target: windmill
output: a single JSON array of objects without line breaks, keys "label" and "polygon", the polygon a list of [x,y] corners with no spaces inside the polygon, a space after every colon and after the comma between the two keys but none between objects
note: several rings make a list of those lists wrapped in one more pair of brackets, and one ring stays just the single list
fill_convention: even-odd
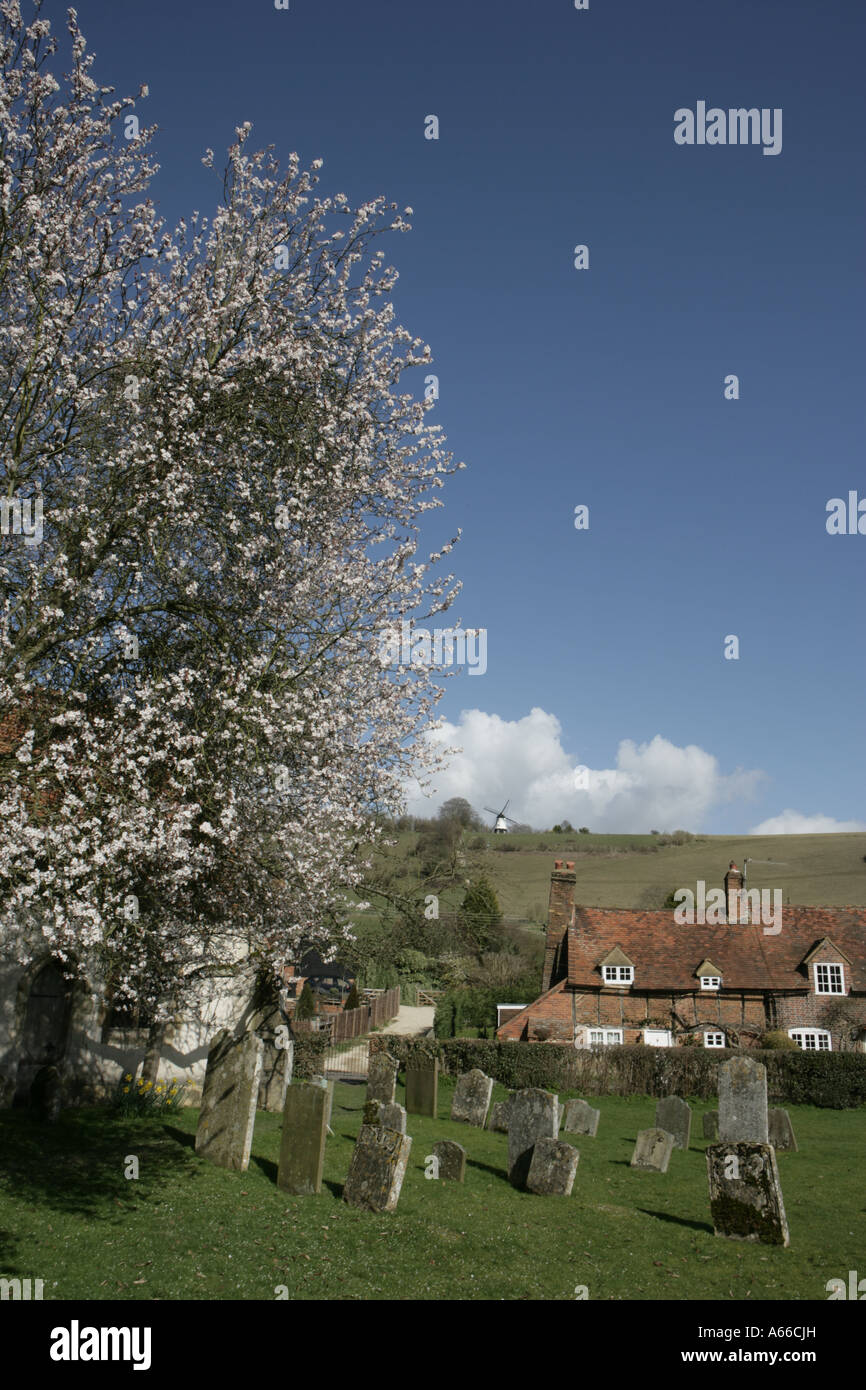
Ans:
[{"label": "windmill", "polygon": [[495,818],[493,829],[493,833],[508,833],[508,824],[515,825],[519,824],[504,814],[511,800],[507,800],[501,811],[498,812],[488,807],[483,808]]}]

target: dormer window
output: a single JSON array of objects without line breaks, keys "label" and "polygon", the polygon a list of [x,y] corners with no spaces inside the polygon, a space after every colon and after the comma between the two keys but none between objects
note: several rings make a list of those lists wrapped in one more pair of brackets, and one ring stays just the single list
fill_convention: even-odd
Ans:
[{"label": "dormer window", "polygon": [[818,963],[814,965],[815,992],[819,994],[840,995],[845,993],[843,964],[835,963]]},{"label": "dormer window", "polygon": [[720,989],[721,985],[721,977],[714,975],[702,975],[700,978],[700,986],[702,991],[716,991]]},{"label": "dormer window", "polygon": [[633,966],[606,965],[603,968],[603,979],[606,984],[620,985],[633,983],[634,977],[634,970]]}]

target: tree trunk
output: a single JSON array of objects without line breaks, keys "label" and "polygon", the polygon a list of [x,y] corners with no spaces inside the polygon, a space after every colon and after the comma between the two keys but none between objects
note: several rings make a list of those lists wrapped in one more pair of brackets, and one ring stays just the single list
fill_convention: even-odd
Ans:
[{"label": "tree trunk", "polygon": [[157,1079],[162,1050],[167,1030],[167,1023],[151,1024],[148,1036],[148,1041],[142,1066],[141,1080],[155,1083]]}]

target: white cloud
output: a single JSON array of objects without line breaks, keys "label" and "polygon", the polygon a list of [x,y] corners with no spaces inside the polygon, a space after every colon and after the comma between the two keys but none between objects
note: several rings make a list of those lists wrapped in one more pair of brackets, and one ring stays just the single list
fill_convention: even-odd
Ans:
[{"label": "white cloud", "polygon": [[808,816],[788,808],[779,815],[766,819],[748,833],[753,835],[812,834],[853,832],[866,831],[866,823],[858,821],[840,821],[822,814]]},{"label": "white cloud", "polygon": [[459,724],[446,723],[428,736],[440,748],[459,746],[462,750],[435,780],[436,791],[428,798],[414,785],[406,789],[410,814],[431,816],[447,798],[463,796],[483,815],[485,806],[497,808],[510,798],[509,816],[542,829],[566,818],[576,827],[584,825],[597,832],[645,832],[649,830],[699,829],[709,809],[720,803],[752,796],[763,772],[739,770],[723,776],[715,757],[695,745],[679,747],[658,735],[641,746],[628,739],[619,743],[615,769],[586,769],[585,790],[576,785],[576,769],[582,765],[561,747],[561,725],[555,716],[537,707],[520,720],[508,721],[476,709],[462,712]]}]

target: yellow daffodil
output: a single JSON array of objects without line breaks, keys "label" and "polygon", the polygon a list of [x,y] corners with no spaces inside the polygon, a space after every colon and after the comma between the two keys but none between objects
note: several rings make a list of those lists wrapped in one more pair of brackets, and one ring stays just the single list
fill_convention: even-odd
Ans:
[{"label": "yellow daffodil", "polygon": [[126,1074],[123,1079],[128,1082],[131,1082],[133,1078],[130,1074]]},{"label": "yellow daffodil", "polygon": [[123,1089],[123,1093],[126,1094],[129,1092],[129,1086],[124,1086]]}]

